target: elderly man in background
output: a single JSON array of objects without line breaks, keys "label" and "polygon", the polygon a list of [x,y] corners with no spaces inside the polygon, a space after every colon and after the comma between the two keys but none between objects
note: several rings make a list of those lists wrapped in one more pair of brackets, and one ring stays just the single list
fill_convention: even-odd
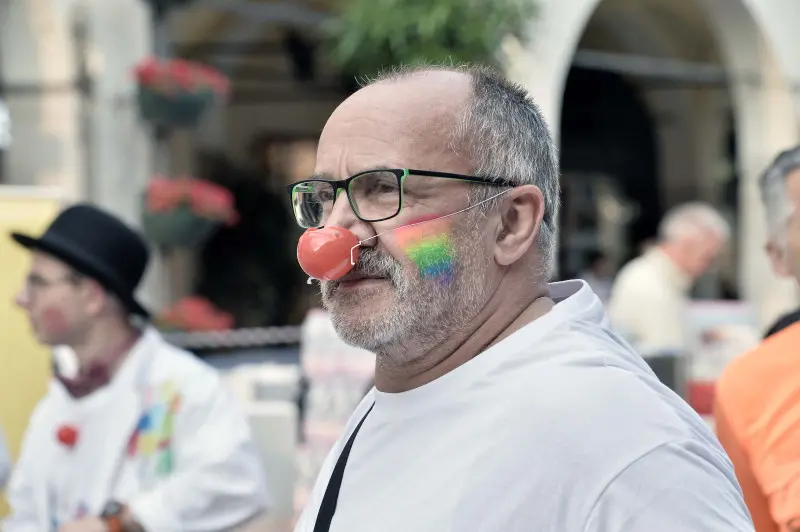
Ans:
[{"label": "elderly man in background", "polygon": [[695,281],[714,265],[729,235],[729,225],[712,206],[698,202],[678,205],[666,214],[659,226],[659,242],[621,268],[612,288],[608,311],[613,327],[643,354],[654,354],[662,352],[679,352],[685,349],[688,339],[685,309],[688,295]]},{"label": "elderly man in background", "polygon": [[547,284],[553,269],[559,199],[558,153],[542,116],[526,91],[483,69],[428,67],[390,73],[354,94],[336,109],[320,135],[315,176],[289,186],[297,223],[309,229],[298,244],[298,257],[306,273],[321,280],[322,297],[338,334],[349,343],[376,353],[375,388],[364,398],[326,460],[296,532],[439,532],[445,530],[479,532],[567,531],[600,532],[712,532],[753,530],[731,464],[703,422],[682,400],[661,384],[643,361],[608,330],[602,304],[582,280]]},{"label": "elderly man in background", "polygon": [[[735,360],[727,367],[717,383],[715,416],[717,435],[733,462],[755,525],[757,532],[800,531],[800,388],[800,324],[785,318],[772,328],[776,330],[757,348]],[[800,146],[780,153],[763,174],[760,184],[770,234],[766,249],[776,274],[800,280]]]},{"label": "elderly man in background", "polygon": [[[800,146],[781,152],[763,175],[761,182],[761,192],[770,233],[766,248],[773,270],[779,277],[789,277],[800,281],[800,245],[790,239],[789,222],[797,207],[792,194],[797,193],[800,182]],[[796,309],[780,317],[766,330],[765,337],[769,337],[800,320],[800,309]]]}]

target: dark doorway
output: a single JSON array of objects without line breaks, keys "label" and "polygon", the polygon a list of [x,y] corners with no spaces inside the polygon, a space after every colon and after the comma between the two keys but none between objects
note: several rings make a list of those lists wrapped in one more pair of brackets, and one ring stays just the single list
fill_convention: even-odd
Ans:
[{"label": "dark doorway", "polygon": [[[562,198],[565,212],[571,213],[572,219],[581,220],[572,226],[562,224],[560,265],[570,264],[575,268],[575,246],[592,247],[591,233],[598,225],[599,207],[579,198],[573,191],[577,188],[570,180],[577,181],[579,176],[591,185],[592,176],[604,175],[619,191],[623,199],[638,207],[638,215],[623,228],[620,237],[627,240],[626,256],[619,258],[623,261],[636,254],[639,244],[655,235],[662,209],[659,193],[658,165],[654,123],[635,86],[618,74],[573,67],[568,75],[562,109],[561,138]],[[561,269],[561,277],[578,273]]]}]

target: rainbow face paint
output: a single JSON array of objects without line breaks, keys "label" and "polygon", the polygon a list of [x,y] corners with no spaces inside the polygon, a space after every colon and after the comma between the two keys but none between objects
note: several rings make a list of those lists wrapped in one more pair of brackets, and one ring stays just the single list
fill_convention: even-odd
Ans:
[{"label": "rainbow face paint", "polygon": [[396,229],[393,236],[402,250],[417,267],[420,277],[427,280],[435,280],[444,285],[448,284],[453,281],[456,250],[450,234],[451,226],[451,219],[439,219],[438,215],[413,220],[407,225]]}]

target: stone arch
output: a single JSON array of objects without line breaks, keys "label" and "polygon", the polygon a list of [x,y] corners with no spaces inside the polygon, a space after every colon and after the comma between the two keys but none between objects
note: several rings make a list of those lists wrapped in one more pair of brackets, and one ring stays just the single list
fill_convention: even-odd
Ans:
[{"label": "stone arch", "polygon": [[[773,277],[762,250],[766,235],[762,210],[757,191],[757,175],[776,151],[796,141],[798,109],[789,84],[790,79],[800,80],[800,69],[793,65],[798,58],[786,9],[798,12],[798,7],[782,0],[755,2],[748,0],[686,0],[701,8],[709,25],[729,80],[729,88],[737,131],[737,167],[740,178],[739,194],[740,218],[738,232],[741,296],[756,305],[763,321],[768,321],[777,313],[795,303],[795,297],[786,285]],[[532,40],[524,47],[513,51],[508,71],[512,78],[527,86],[539,103],[555,134],[559,139],[560,115],[566,79],[579,43],[591,19],[606,0],[540,0],[539,18],[533,23]]]}]

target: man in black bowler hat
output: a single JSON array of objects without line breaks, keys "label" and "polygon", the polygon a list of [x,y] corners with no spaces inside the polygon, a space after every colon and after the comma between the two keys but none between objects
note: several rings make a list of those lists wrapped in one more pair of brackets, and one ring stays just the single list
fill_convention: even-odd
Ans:
[{"label": "man in black bowler hat", "polygon": [[148,311],[134,296],[148,264],[149,250],[143,238],[115,217],[89,204],[80,204],[65,209],[39,238],[13,232],[12,239],[32,252],[30,271],[15,301],[28,315],[35,336],[43,345],[70,347],[79,368],[74,376],[57,373],[47,393],[31,416],[20,456],[7,490],[11,515],[0,526],[4,532],[203,531],[230,530],[252,521],[265,511],[267,500],[264,472],[245,417],[223,387],[215,371],[186,352],[169,345],[147,323]]}]

